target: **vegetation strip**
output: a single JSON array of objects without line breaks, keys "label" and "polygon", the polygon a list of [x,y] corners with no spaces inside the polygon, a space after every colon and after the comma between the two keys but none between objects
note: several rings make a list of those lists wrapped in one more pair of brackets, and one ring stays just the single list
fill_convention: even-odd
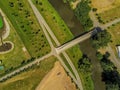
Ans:
[{"label": "vegetation strip", "polygon": [[3,25],[3,20],[1,14],[0,17],[0,30],[2,28],[4,24]]}]

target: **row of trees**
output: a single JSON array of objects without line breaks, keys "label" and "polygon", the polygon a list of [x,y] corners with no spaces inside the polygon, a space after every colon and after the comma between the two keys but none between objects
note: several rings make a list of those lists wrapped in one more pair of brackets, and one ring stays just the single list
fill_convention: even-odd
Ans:
[{"label": "row of trees", "polygon": [[85,55],[81,56],[83,57],[78,61],[78,67],[80,71],[86,74],[87,72],[87,74],[91,74],[92,66],[90,59]]},{"label": "row of trees", "polygon": [[93,23],[90,18],[89,15],[90,10],[91,12],[91,7],[89,5],[90,1],[88,0],[82,0],[77,6],[75,10],[75,14],[78,19],[83,26],[85,30],[89,30],[93,25]]},{"label": "row of trees", "polygon": [[102,76],[102,80],[105,82],[106,86],[106,90],[120,90],[120,75],[118,71],[117,70],[117,69],[112,62],[108,59],[110,55],[107,51],[106,54],[103,55],[100,53],[98,51],[96,55],[100,61],[101,65],[103,69]]},{"label": "row of trees", "polygon": [[[5,73],[0,74],[0,78],[1,77],[9,73],[14,70],[16,70],[22,66],[26,65],[31,62],[33,62],[36,58],[35,57],[32,57],[26,61],[24,59],[19,66],[15,67],[10,67],[9,69],[5,70]],[[34,63],[36,64],[32,64],[31,66],[26,67],[22,70],[20,70],[20,71],[15,73],[12,75],[8,77],[7,77],[1,81],[0,82],[3,82],[10,78],[12,78],[12,77],[17,75],[18,74],[22,72],[28,71],[28,70],[33,68],[37,66],[35,65],[38,63]]]}]

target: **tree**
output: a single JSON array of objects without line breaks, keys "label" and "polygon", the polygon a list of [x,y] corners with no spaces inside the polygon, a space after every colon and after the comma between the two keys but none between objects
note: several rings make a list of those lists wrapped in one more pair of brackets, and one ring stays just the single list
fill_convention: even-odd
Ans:
[{"label": "tree", "polygon": [[111,37],[110,33],[105,30],[103,31],[102,31],[92,36],[91,41],[92,39],[92,44],[94,48],[99,49],[99,48],[107,46],[110,41],[111,41]]},{"label": "tree", "polygon": [[103,57],[103,55],[99,52],[97,52],[96,55],[99,60],[101,60]]},{"label": "tree", "polygon": [[104,71],[102,74],[102,80],[105,81],[106,84],[114,84],[112,85],[117,84],[119,85],[120,83],[120,73],[119,75],[118,71],[114,70],[110,71]]},{"label": "tree", "polygon": [[86,72],[91,72],[92,66],[89,58],[85,56],[83,56],[82,59],[81,58],[78,62],[78,67],[81,71]]},{"label": "tree", "polygon": [[83,25],[85,30],[89,30],[93,25],[93,23],[89,16],[89,11],[90,13],[91,7],[89,5],[89,0],[82,0],[77,6],[75,10],[75,14],[77,18],[81,23]]},{"label": "tree", "polygon": [[107,84],[106,86],[106,90],[119,90],[119,85],[117,84]]}]

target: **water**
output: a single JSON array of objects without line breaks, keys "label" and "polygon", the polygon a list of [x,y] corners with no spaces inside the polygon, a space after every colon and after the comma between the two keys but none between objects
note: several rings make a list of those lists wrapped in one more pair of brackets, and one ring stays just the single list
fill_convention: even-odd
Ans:
[{"label": "water", "polygon": [[[83,27],[82,26],[75,16],[73,10],[72,11],[70,7],[69,6],[69,5],[63,3],[62,0],[49,0],[50,2],[59,14],[70,29],[74,36],[77,36],[83,33],[84,33]],[[89,39],[79,44],[80,46],[80,48],[84,54],[85,54],[90,58],[93,65],[93,69],[92,72],[93,70],[92,74],[93,72],[92,76],[94,83],[95,90],[105,90],[105,85],[101,80],[101,74],[102,70],[100,64],[98,59],[97,61],[96,55],[95,57],[96,51],[92,46]]]}]

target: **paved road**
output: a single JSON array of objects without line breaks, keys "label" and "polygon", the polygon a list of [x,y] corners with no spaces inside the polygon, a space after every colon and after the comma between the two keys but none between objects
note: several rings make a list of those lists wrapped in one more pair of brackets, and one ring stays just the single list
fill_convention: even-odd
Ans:
[{"label": "paved road", "polygon": [[[37,18],[41,25],[42,24],[45,26],[45,27],[47,31],[50,35],[51,37],[55,42],[58,46],[60,46],[60,42],[59,42],[54,34],[48,25],[45,20],[37,9],[34,5],[31,0],[28,0],[28,1],[30,4]],[[83,89],[82,85],[81,80],[78,73],[76,69],[71,61],[68,56],[65,55],[68,55],[63,53],[64,56],[69,58],[66,58],[72,69],[75,75],[77,80],[77,84],[80,89],[80,90],[84,90]],[[59,58],[58,54],[55,54],[55,56],[57,56]],[[41,22],[42,22],[43,23],[41,23]]]},{"label": "paved road", "polygon": [[91,31],[83,35],[78,37],[78,38],[72,40],[56,48],[56,51],[58,54],[62,52],[75,45],[89,38],[93,35],[94,30]]}]

